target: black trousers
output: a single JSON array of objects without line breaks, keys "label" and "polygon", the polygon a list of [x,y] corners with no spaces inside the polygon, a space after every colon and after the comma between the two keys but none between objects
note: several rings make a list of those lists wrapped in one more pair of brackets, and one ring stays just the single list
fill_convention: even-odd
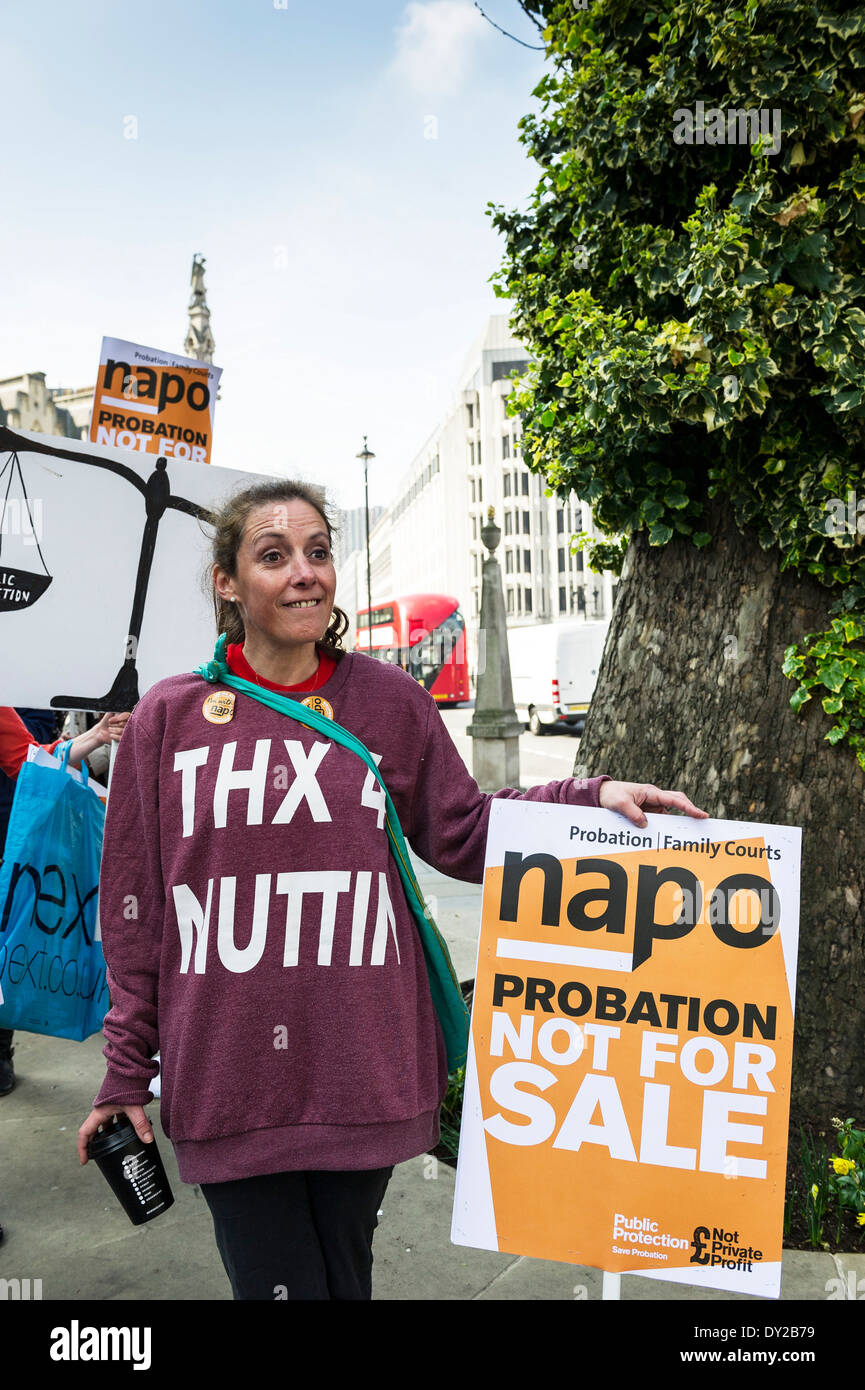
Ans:
[{"label": "black trousers", "polygon": [[363,1171],[286,1172],[200,1186],[212,1214],[217,1245],[236,1300],[371,1300],[372,1241],[379,1209],[393,1168]]}]

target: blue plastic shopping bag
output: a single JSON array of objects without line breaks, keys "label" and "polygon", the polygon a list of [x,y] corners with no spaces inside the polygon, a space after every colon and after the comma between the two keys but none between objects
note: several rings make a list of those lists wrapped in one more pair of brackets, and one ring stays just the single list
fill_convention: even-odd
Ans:
[{"label": "blue plastic shopping bag", "polygon": [[97,938],[97,900],[105,808],[87,784],[88,773],[84,766],[80,782],[67,772],[69,745],[64,748],[61,768],[24,763],[19,771],[0,874],[0,1026],[81,1041],[101,1029],[110,1004],[101,942]]}]

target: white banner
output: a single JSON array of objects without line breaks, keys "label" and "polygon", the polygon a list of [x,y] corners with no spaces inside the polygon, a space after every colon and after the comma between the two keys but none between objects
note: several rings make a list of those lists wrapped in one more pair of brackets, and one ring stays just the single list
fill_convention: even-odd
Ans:
[{"label": "white banner", "polygon": [[0,702],[6,705],[120,711],[128,709],[158,680],[193,668],[212,656],[215,639],[214,608],[202,581],[209,570],[209,541],[201,518],[229,495],[266,479],[261,475],[107,448],[84,442],[0,429]]}]

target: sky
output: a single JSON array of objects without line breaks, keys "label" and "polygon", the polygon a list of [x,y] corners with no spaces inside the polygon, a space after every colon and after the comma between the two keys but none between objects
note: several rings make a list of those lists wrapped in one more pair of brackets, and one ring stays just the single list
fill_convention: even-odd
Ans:
[{"label": "sky", "polygon": [[[370,467],[370,501],[386,504],[452,397],[464,356],[491,313],[508,312],[489,284],[504,249],[484,210],[489,202],[514,207],[526,202],[540,174],[518,141],[518,118],[537,107],[531,92],[544,70],[543,55],[500,35],[469,0],[331,0],[153,0],[145,6],[98,0],[6,0],[3,7],[4,195],[0,207],[0,378],[42,370],[50,387],[89,387],[95,379],[103,335],[182,353],[193,255],[204,254],[216,363],[223,371],[211,462],[219,466],[304,478],[325,485],[335,505],[352,508],[363,503],[362,436],[376,456]],[[527,45],[541,40],[515,0],[484,0],[484,13]]]}]

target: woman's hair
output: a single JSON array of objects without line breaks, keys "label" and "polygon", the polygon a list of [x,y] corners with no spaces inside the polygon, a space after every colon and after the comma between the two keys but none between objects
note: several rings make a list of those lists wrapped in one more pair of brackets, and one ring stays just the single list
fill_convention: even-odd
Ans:
[{"label": "woman's hair", "polygon": [[[314,508],[324,520],[331,545],[334,529],[325,509],[324,493],[314,486],[296,481],[276,479],[255,485],[229,496],[221,506],[210,513],[210,525],[214,531],[211,541],[211,559],[207,577],[213,600],[218,635],[226,632],[229,645],[245,641],[245,628],[237,604],[225,601],[219,596],[212,581],[212,565],[217,565],[232,577],[236,575],[238,553],[250,514],[256,508],[264,504],[297,501],[305,502]],[[341,640],[349,627],[348,617],[340,608],[334,606],[328,628],[322,640],[315,645],[337,661],[346,653]]]}]

